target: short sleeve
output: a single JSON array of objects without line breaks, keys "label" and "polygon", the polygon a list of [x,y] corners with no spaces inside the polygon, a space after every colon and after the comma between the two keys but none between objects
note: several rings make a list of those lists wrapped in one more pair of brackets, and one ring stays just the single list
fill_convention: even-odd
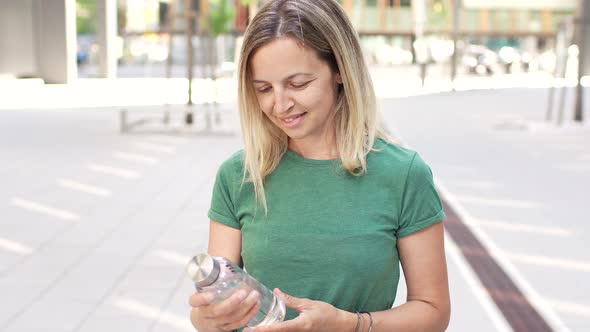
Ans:
[{"label": "short sleeve", "polygon": [[210,208],[207,216],[211,219],[236,229],[240,229],[240,224],[235,212],[235,198],[234,196],[236,185],[240,185],[239,175],[239,171],[234,167],[234,160],[229,159],[221,165],[217,173],[213,189]]},{"label": "short sleeve", "polygon": [[416,152],[409,167],[402,199],[401,208],[401,212],[399,220],[399,227],[397,231],[397,236],[402,237],[423,229],[442,220],[445,216],[439,196],[435,188],[432,173],[428,166]]}]

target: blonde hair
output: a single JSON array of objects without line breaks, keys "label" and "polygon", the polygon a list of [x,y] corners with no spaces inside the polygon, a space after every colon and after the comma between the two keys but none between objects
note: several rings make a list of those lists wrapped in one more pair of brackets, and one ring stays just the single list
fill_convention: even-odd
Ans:
[{"label": "blonde hair", "polygon": [[275,170],[288,147],[288,136],[268,119],[260,109],[251,78],[250,59],[257,49],[275,39],[287,37],[293,38],[308,48],[315,51],[319,58],[327,63],[335,73],[340,73],[342,84],[339,90],[335,107],[336,144],[342,166],[352,175],[359,176],[366,172],[366,156],[372,149],[376,137],[389,139],[379,124],[373,87],[363,56],[356,32],[341,6],[334,0],[271,0],[264,5],[250,23],[245,33],[238,68],[238,100],[244,145],[244,167],[243,182],[252,182],[257,199],[267,212],[267,206],[263,183],[266,176]]}]

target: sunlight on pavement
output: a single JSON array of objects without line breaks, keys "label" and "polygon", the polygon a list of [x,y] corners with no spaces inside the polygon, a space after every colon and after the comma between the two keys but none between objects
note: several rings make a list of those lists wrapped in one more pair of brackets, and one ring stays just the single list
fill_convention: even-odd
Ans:
[{"label": "sunlight on pavement", "polygon": [[113,305],[121,309],[146,319],[153,320],[171,327],[177,330],[186,331],[195,331],[190,322],[188,315],[184,316],[163,311],[157,307],[148,305],[139,301],[133,299],[122,297],[120,297],[113,300]]},{"label": "sunlight on pavement", "polygon": [[170,136],[162,135],[151,135],[148,137],[146,137],[146,140],[152,141],[158,144],[184,144],[190,141],[187,138]]},{"label": "sunlight on pavement", "polygon": [[563,313],[579,316],[586,318],[590,320],[590,306],[583,304],[569,302],[565,301],[551,300],[547,300],[550,305],[557,311]]},{"label": "sunlight on pavement", "polygon": [[[186,104],[188,100],[188,80],[184,78],[127,78],[109,79],[83,78],[69,84],[44,84],[41,79],[18,80],[8,80],[0,86],[6,92],[0,102],[0,109],[53,108],[67,108],[182,104]],[[489,89],[502,89],[519,87],[538,88],[576,86],[576,79],[553,78],[550,74],[540,72],[536,73],[507,74],[491,76],[458,76],[454,83],[448,78],[437,75],[427,76],[423,87],[418,76],[405,74],[395,67],[371,69],[371,74],[377,97],[382,98],[404,97],[453,91],[451,90],[463,91]],[[192,84],[193,102],[199,104],[216,102],[221,103],[235,102],[237,98],[237,81],[230,77],[218,78],[216,82],[210,79],[194,79]],[[590,86],[590,77],[583,77],[582,86]]]},{"label": "sunlight on pavement", "polygon": [[[188,80],[184,78],[133,78],[99,79],[83,78],[69,84],[44,84],[41,79],[21,80],[6,80],[6,84],[0,84],[0,87],[6,87],[10,92],[3,95],[3,99],[0,103],[0,109],[49,108],[107,107],[112,106],[128,106],[170,104],[185,104],[188,100]],[[237,89],[235,81],[230,78],[218,78],[216,83],[209,79],[194,79],[192,84],[193,98],[194,103],[199,104],[207,103],[216,101],[220,103],[234,101]]]},{"label": "sunlight on pavement", "polygon": [[571,163],[573,164],[566,164],[557,166],[557,168],[563,171],[567,171],[576,172],[586,173],[590,172],[590,164],[586,163],[579,163],[575,164]]},{"label": "sunlight on pavement", "polygon": [[105,165],[92,163],[87,165],[88,169],[95,172],[106,174],[118,177],[132,179],[137,178],[141,175],[137,172],[132,170],[116,167]]},{"label": "sunlight on pavement", "polygon": [[58,179],[57,181],[58,185],[68,189],[103,197],[108,197],[112,195],[111,191],[107,189],[99,187],[86,184],[71,180],[67,179]]},{"label": "sunlight on pavement", "polygon": [[31,248],[24,245],[20,243],[3,238],[0,238],[0,249],[1,249],[14,253],[22,255],[27,255],[31,254],[34,250]]},{"label": "sunlight on pavement", "polygon": [[157,164],[160,160],[159,159],[144,155],[133,153],[124,152],[120,151],[117,151],[112,155],[116,158],[127,161],[131,161],[137,163],[149,165],[153,165]]},{"label": "sunlight on pavement", "polygon": [[150,143],[140,142],[136,142],[132,144],[134,145],[134,146],[141,149],[150,151],[163,153],[172,154],[176,152],[176,148],[167,146],[162,144]]},{"label": "sunlight on pavement", "polygon": [[590,262],[571,260],[567,260],[558,258],[554,258],[545,256],[539,256],[523,254],[518,254],[510,252],[504,252],[507,258],[513,261],[520,263],[545,267],[556,268],[567,270],[571,270],[585,272],[590,272]]},{"label": "sunlight on pavement", "polygon": [[525,296],[534,307],[545,319],[555,331],[569,332],[570,330],[556,313],[555,311],[523,275],[506,255],[504,251],[498,248],[488,235],[482,229],[477,222],[477,219],[472,216],[464,206],[462,201],[456,195],[452,194],[440,180],[435,177],[434,181],[438,190],[459,217],[469,228],[482,244],[493,258]]},{"label": "sunlight on pavement", "polygon": [[448,182],[454,184],[452,185],[457,185],[471,188],[481,190],[486,190],[493,189],[498,187],[498,184],[493,182],[485,181],[462,181],[458,180],[456,181]]},{"label": "sunlight on pavement", "polygon": [[186,255],[183,255],[175,251],[165,250],[157,250],[153,252],[153,254],[162,259],[180,266],[186,266],[189,261],[191,257]]},{"label": "sunlight on pavement", "polygon": [[497,332],[511,332],[512,330],[508,324],[504,317],[490,297],[487,291],[483,286],[481,282],[467,262],[465,258],[457,247],[457,246],[448,233],[445,232],[445,251],[450,258],[454,261],[458,268],[470,291],[471,291],[494,325]]},{"label": "sunlight on pavement", "polygon": [[56,208],[39,203],[24,199],[19,198],[15,198],[11,200],[11,205],[30,211],[46,215],[52,217],[68,221],[76,221],[80,219],[80,216],[67,210]]},{"label": "sunlight on pavement", "polygon": [[501,221],[479,220],[478,219],[477,223],[482,226],[489,229],[493,229],[512,232],[523,233],[531,233],[547,235],[552,236],[563,237],[567,237],[572,236],[573,232],[567,229],[554,227],[545,227],[537,225],[532,224],[514,223],[515,222]]},{"label": "sunlight on pavement", "polygon": [[[392,70],[385,69],[378,71],[371,71],[377,97],[382,98],[394,98],[430,94],[454,91],[465,91],[498,89],[517,88],[522,87],[526,88],[573,87],[578,83],[575,79],[552,78],[552,76],[546,73],[511,74],[491,76],[458,76],[453,84],[449,77],[448,79],[437,77],[427,77],[423,87],[418,77],[396,77],[395,74],[391,74]],[[590,85],[590,79],[587,77],[582,77],[582,85],[586,87]]]},{"label": "sunlight on pavement", "polygon": [[483,197],[463,195],[457,195],[456,198],[464,204],[470,204],[490,206],[507,207],[529,209],[539,208],[542,206],[535,202],[523,200],[500,199],[489,197]]}]

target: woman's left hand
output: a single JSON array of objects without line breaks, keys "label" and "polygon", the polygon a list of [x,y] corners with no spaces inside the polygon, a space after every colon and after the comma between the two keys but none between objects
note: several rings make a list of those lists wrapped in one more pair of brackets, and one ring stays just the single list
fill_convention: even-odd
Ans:
[{"label": "woman's left hand", "polygon": [[274,294],[280,297],[287,307],[297,310],[299,314],[295,319],[269,325],[245,329],[244,332],[314,332],[318,331],[327,332],[333,332],[352,331],[356,322],[356,318],[355,314],[344,311],[324,302],[307,299],[298,298],[282,293],[279,289],[275,289]]}]

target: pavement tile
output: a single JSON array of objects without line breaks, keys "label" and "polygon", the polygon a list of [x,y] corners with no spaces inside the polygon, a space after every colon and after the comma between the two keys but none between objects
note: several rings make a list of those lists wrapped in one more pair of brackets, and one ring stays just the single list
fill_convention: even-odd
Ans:
[{"label": "pavement tile", "polygon": [[[29,110],[0,112],[0,127],[10,127],[0,133],[0,150],[8,161],[0,171],[0,235],[39,249],[25,258],[0,250],[0,330],[13,332],[44,331],[192,331],[188,317],[187,298],[195,289],[184,273],[184,260],[206,247],[208,227],[207,212],[215,174],[219,165],[240,147],[240,136],[203,133],[166,134],[158,124],[139,128],[125,135],[118,133],[118,108],[76,110]],[[582,138],[590,138],[584,131],[550,131],[541,129],[525,132],[497,128],[509,121],[537,121],[542,115],[543,99],[538,92],[517,89],[509,91],[474,92],[428,96],[383,101],[384,118],[393,130],[412,144],[468,210],[479,219],[571,228],[575,234],[573,238],[557,239],[543,235],[521,234],[491,229],[485,229],[501,249],[552,256],[565,252],[573,259],[588,261],[586,245],[590,227],[585,224],[584,195],[588,187],[585,167],[590,163],[590,153]],[[573,273],[518,263],[518,268],[545,296],[587,306],[586,272]],[[492,330],[489,319],[465,283],[455,263],[449,262],[450,283],[453,296],[453,314],[449,331]],[[79,222],[66,222],[13,207],[6,203],[16,195],[53,206],[67,208],[81,215]],[[56,182],[61,177],[108,189],[113,194],[105,198],[62,188]],[[135,179],[126,179],[88,170],[88,162],[133,170],[142,175]],[[590,323],[580,312],[562,309],[559,313],[573,331],[585,331]],[[117,151],[158,159],[154,164],[139,163],[115,157]],[[224,126],[237,128],[235,106],[223,105]],[[396,304],[403,302],[405,288],[402,283]],[[565,181],[571,195],[562,195]],[[202,126],[204,117],[201,111],[196,118]],[[22,135],[22,128],[26,128],[35,135]]]}]

